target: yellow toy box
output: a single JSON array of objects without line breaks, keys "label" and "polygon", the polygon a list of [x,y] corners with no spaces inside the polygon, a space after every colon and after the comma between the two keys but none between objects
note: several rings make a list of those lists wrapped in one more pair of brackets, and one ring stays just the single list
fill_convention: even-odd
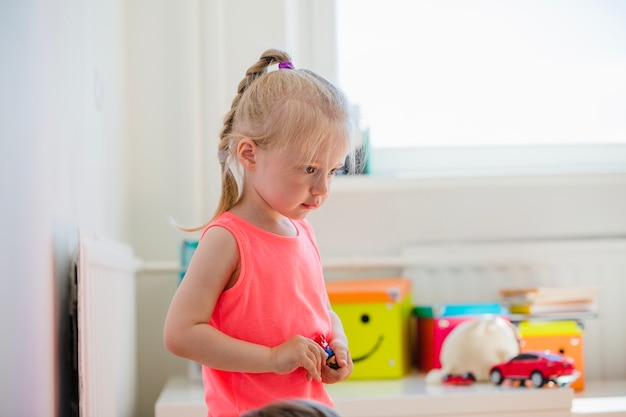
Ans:
[{"label": "yellow toy box", "polygon": [[584,372],[583,349],[583,340],[582,329],[578,322],[571,320],[566,320],[562,321],[523,321],[518,324],[518,328],[521,338],[521,350],[549,350],[555,353],[561,353],[574,359],[574,366],[581,374],[570,386],[575,390],[580,390],[584,389]]},{"label": "yellow toy box", "polygon": [[405,278],[380,278],[369,279],[327,282],[327,287],[329,298],[333,309],[340,317],[349,342],[349,346],[354,366],[350,379],[375,379],[398,378],[407,374],[410,368],[409,344],[410,318],[412,309],[409,280]]}]

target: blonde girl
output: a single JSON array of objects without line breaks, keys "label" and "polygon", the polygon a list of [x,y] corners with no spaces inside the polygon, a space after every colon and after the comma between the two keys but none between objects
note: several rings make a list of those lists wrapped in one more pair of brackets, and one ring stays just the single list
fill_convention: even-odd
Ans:
[{"label": "blonde girl", "polygon": [[[311,71],[294,68],[289,55],[279,50],[267,50],[246,73],[225,119],[218,151],[222,172],[222,195],[214,218],[205,227],[197,249],[169,308],[164,329],[164,344],[174,354],[203,364],[205,396],[209,416],[237,416],[243,412],[285,399],[310,399],[332,407],[332,402],[323,385],[347,379],[353,367],[345,334],[339,318],[330,308],[324,283],[320,258],[312,227],[305,217],[323,205],[329,195],[333,177],[351,154],[351,123],[346,99],[333,85]],[[314,339],[322,335],[335,353],[338,369],[326,366],[327,353]]]}]

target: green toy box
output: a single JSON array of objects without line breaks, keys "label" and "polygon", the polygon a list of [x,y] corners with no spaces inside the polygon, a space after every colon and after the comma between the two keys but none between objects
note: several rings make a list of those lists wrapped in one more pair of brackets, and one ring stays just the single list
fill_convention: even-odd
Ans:
[{"label": "green toy box", "polygon": [[349,346],[354,366],[350,379],[378,379],[399,378],[407,374],[410,368],[409,340],[411,308],[410,280],[403,278],[380,278],[378,279],[369,279],[327,282],[327,287],[329,298],[333,309],[340,317],[349,342]]}]

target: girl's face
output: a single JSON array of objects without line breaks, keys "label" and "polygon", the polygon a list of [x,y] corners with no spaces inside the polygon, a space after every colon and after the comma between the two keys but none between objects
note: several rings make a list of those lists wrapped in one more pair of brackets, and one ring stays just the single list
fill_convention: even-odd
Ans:
[{"label": "girl's face", "polygon": [[302,219],[312,211],[322,206],[328,198],[334,175],[338,169],[343,166],[347,153],[347,144],[331,138],[326,141],[315,155],[312,160],[305,159],[297,145],[291,145],[281,151],[256,149],[255,168],[248,177],[250,188],[245,192],[251,192],[260,203],[262,208],[279,215],[294,219]]}]

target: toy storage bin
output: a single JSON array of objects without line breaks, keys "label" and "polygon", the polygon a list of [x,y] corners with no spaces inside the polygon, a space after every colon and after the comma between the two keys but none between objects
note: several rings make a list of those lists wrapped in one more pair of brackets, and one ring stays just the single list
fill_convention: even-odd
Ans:
[{"label": "toy storage bin", "polygon": [[379,278],[328,282],[327,289],[332,308],[341,319],[348,339],[354,366],[350,379],[374,379],[399,378],[407,374],[410,368],[409,345],[410,319],[412,307],[410,289],[410,280],[403,278]]},{"label": "toy storage bin", "polygon": [[574,365],[581,375],[570,386],[575,390],[584,390],[584,375],[583,346],[583,337],[582,328],[578,322],[574,320],[563,320],[561,321],[523,321],[518,324],[518,328],[521,338],[521,350],[549,350],[555,353],[561,353],[574,359]]},{"label": "toy storage bin", "polygon": [[188,240],[186,239],[181,242],[180,249],[180,262],[179,279],[179,283],[183,279],[193,255],[198,246],[198,240]]},{"label": "toy storage bin", "polygon": [[[183,239],[180,245],[180,250],[179,254],[180,258],[178,284],[180,285],[187,271],[190,262],[198,246],[199,241],[195,240]],[[188,378],[193,381],[200,382],[202,381],[202,365],[194,361],[190,360],[188,364]]]},{"label": "toy storage bin", "polygon": [[505,308],[499,303],[484,303],[450,304],[441,303],[430,305],[418,306],[414,308],[413,313],[416,329],[416,344],[413,350],[415,355],[415,365],[423,372],[441,368],[440,353],[443,342],[449,333],[459,324],[486,314],[490,314],[508,318],[508,314]]}]

